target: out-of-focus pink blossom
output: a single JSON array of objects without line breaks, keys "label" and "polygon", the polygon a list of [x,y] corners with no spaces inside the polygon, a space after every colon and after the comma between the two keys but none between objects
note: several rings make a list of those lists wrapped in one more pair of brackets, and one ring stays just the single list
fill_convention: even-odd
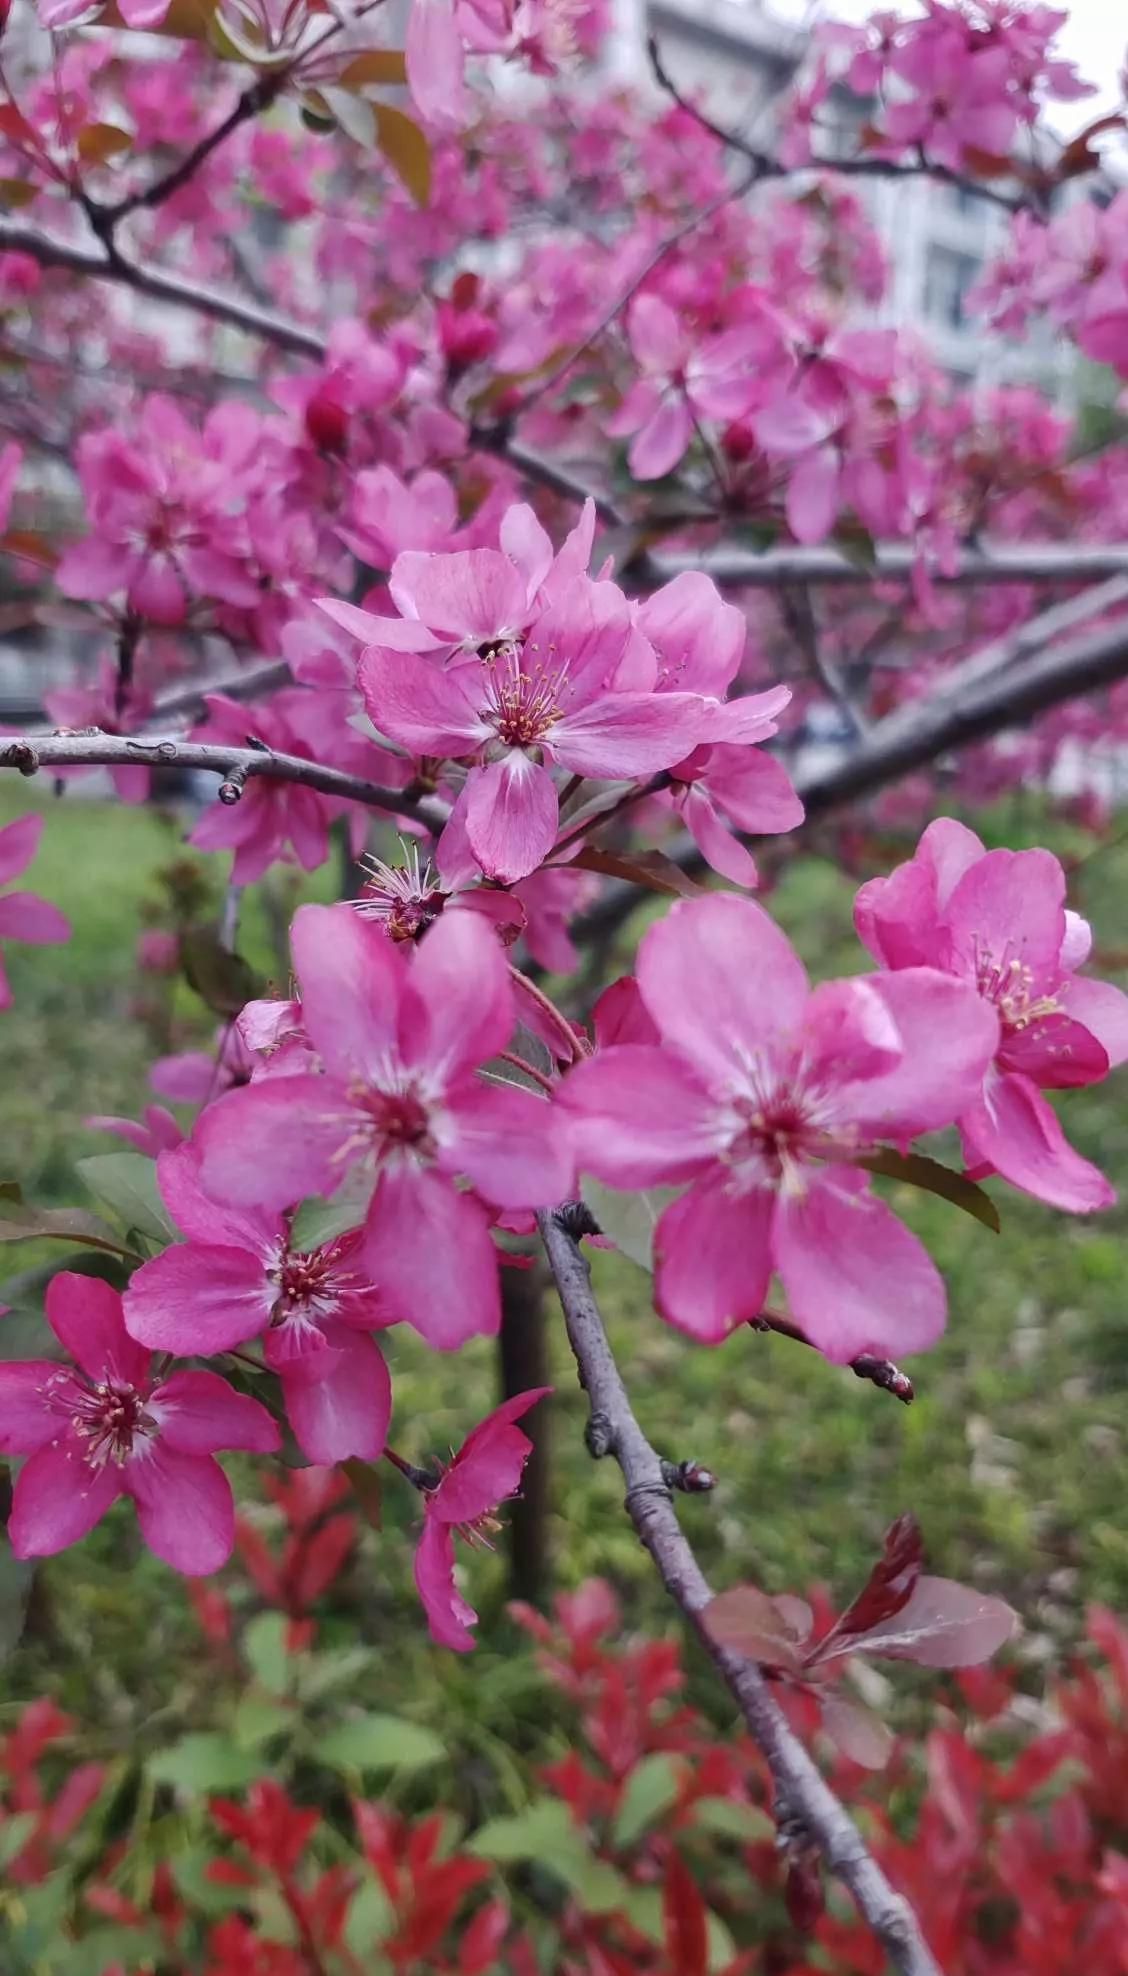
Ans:
[{"label": "out-of-focus pink blossom", "polygon": [[460,1595],[455,1584],[455,1533],[469,1543],[486,1544],[499,1526],[494,1515],[498,1506],[516,1493],[533,1443],[514,1423],[553,1390],[548,1387],[530,1390],[509,1399],[475,1427],[424,1497],[424,1526],[415,1557],[415,1579],[434,1641],[461,1653],[473,1649],[472,1627],[477,1624],[477,1614]]},{"label": "out-of-focus pink blossom", "polygon": [[[0,896],[0,939],[35,945],[58,944],[70,939],[71,924],[54,905],[29,892],[13,891]],[[6,883],[21,874],[36,856],[45,821],[42,815],[29,814],[0,829],[0,884]],[[5,972],[0,962],[0,1009],[11,1007],[13,996]]]}]

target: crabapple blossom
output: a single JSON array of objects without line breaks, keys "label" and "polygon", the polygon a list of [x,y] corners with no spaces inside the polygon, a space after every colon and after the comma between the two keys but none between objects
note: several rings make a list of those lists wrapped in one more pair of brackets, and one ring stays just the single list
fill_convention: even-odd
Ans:
[{"label": "crabapple blossom", "polygon": [[229,1207],[207,1197],[199,1183],[197,1154],[187,1145],[157,1158],[158,1183],[171,1216],[187,1240],[171,1246],[136,1270],[122,1303],[129,1335],[155,1351],[215,1356],[262,1337],[264,1362],[278,1375],[289,1421],[299,1444],[310,1462],[329,1465],[355,1456],[372,1461],[382,1453],[391,1406],[391,1385],[383,1355],[366,1332],[386,1321],[377,1287],[365,1281],[357,1236],[342,1236],[309,1250],[296,1250],[287,1216],[273,1210]]},{"label": "crabapple blossom", "polygon": [[[12,891],[0,896],[0,939],[35,945],[63,943],[71,937],[70,923],[54,905],[29,892]],[[36,855],[46,819],[40,814],[29,814],[0,829],[0,885],[19,876]],[[0,1010],[11,1007],[13,997],[3,965],[0,961]]]},{"label": "crabapple blossom", "polygon": [[[508,1043],[516,1021],[506,958],[492,930],[471,912],[445,913],[416,947],[406,950],[348,906],[300,908],[293,923],[292,948],[306,1034],[323,1067],[320,1073],[268,1076],[209,1105],[196,1129],[202,1185],[212,1197],[237,1206],[286,1210],[308,1196],[333,1192],[349,1172],[371,1187],[360,1254],[392,1320],[407,1320],[438,1349],[454,1349],[468,1337],[495,1331],[500,1320],[496,1253],[490,1235],[490,1210],[544,1206],[566,1197],[573,1176],[571,1150],[554,1109],[539,1095],[476,1073]],[[458,1175],[470,1180],[470,1192],[454,1185]]]},{"label": "crabapple blossom", "polygon": [[660,478],[673,470],[685,454],[700,419],[733,421],[747,412],[757,396],[755,364],[763,349],[763,335],[755,326],[743,326],[697,341],[665,302],[655,295],[642,294],[633,302],[628,319],[629,345],[642,374],[606,428],[614,435],[634,434],[628,456],[631,472],[639,481]]},{"label": "crabapple blossom", "polygon": [[236,1393],[217,1373],[192,1369],[155,1377],[148,1352],[129,1338],[122,1319],[122,1298],[109,1284],[84,1275],[64,1271],[51,1278],[46,1297],[47,1321],[73,1362],[11,1361],[0,1366],[0,1449],[26,1458],[17,1478],[8,1530],[13,1550],[20,1557],[51,1555],[82,1539],[122,1494],[134,1499],[143,1539],[157,1556],[187,1576],[217,1571],[230,1555],[235,1530],[231,1487],[214,1457],[216,1450],[276,1451],[281,1439],[269,1412],[255,1400]]},{"label": "crabapple blossom", "polygon": [[455,1533],[470,1543],[488,1543],[488,1534],[499,1528],[493,1512],[517,1491],[533,1444],[514,1423],[553,1390],[547,1387],[528,1390],[509,1399],[478,1424],[441,1472],[438,1482],[423,1491],[424,1525],[415,1556],[415,1579],[434,1641],[458,1652],[470,1651],[475,1643],[470,1629],[477,1623],[477,1614],[460,1595],[455,1582]]},{"label": "crabapple blossom", "polygon": [[998,1043],[998,1018],[969,988],[930,967],[809,987],[805,970],[783,934],[759,907],[732,894],[678,903],[641,941],[637,973],[639,992],[661,1042],[615,1044],[575,1067],[564,1081],[560,1100],[573,1117],[577,1165],[619,1188],[690,1183],[660,1216],[655,1237],[657,1308],[667,1320],[706,1342],[717,1343],[763,1308],[772,1271],[779,1271],[797,1324],[827,1357],[843,1363],[868,1350],[887,1357],[928,1348],[944,1329],[945,1299],[941,1280],[923,1247],[869,1189],[865,1153],[952,1122],[980,1083]]},{"label": "crabapple blossom", "polygon": [[1043,1091],[1088,1086],[1128,1059],[1128,998],[1114,986],[1077,973],[1088,957],[1092,937],[1087,923],[1065,907],[1065,875],[1059,862],[1048,850],[987,851],[973,831],[953,819],[941,818],[927,826],[912,860],[861,887],[854,907],[857,931],[877,961],[894,970],[930,964],[969,984],[999,1016],[999,1045],[972,1102],[957,1114],[969,1164],[980,1173],[996,1171],[1013,1184],[1060,1208],[1082,1212],[1110,1205],[1116,1196],[1102,1174],[1071,1147]]}]

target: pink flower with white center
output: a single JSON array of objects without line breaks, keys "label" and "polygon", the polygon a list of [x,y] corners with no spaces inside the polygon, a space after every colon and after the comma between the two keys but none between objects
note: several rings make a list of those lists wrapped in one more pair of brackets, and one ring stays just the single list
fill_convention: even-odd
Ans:
[{"label": "pink flower with white center", "polygon": [[[488,1208],[536,1208],[566,1198],[574,1176],[570,1147],[557,1112],[536,1093],[478,1077],[478,1068],[506,1047],[516,1023],[507,960],[493,931],[471,912],[445,913],[417,947],[404,949],[348,906],[303,906],[293,921],[292,948],[306,1032],[324,1067],[323,1074],[268,1076],[210,1106],[196,1128],[202,1183],[210,1195],[238,1207],[285,1209],[309,1196],[329,1194],[355,1169],[373,1185],[364,1225],[363,1266],[380,1290],[389,1319],[410,1321],[436,1349],[454,1349],[470,1336],[496,1331],[500,1319],[496,1264]],[[463,1175],[473,1192],[454,1184]]]},{"label": "pink flower with white center", "polygon": [[[29,892],[14,891],[0,897],[0,939],[36,945],[63,943],[71,937],[70,923],[54,905]],[[43,815],[29,814],[0,829],[0,885],[22,874],[36,855],[44,826]],[[13,997],[3,965],[0,961],[0,1010],[11,1007]]]},{"label": "pink flower with white center", "polygon": [[235,1513],[230,1485],[213,1455],[220,1449],[273,1453],[281,1442],[275,1422],[256,1400],[236,1394],[218,1374],[201,1370],[178,1371],[154,1384],[148,1353],[127,1336],[122,1317],[122,1297],[106,1283],[84,1275],[62,1271],[51,1280],[46,1297],[47,1319],[74,1365],[46,1360],[0,1364],[0,1451],[28,1457],[17,1478],[8,1530],[13,1550],[20,1557],[53,1555],[83,1538],[122,1494],[133,1498],[145,1542],[160,1559],[188,1576],[218,1571],[232,1552]]},{"label": "pink flower with white center", "polygon": [[701,731],[703,708],[697,696],[636,690],[616,691],[615,674],[628,659],[652,678],[653,660],[638,651],[626,599],[613,584],[576,577],[558,599],[546,605],[524,635],[485,649],[475,660],[442,668],[430,657],[373,648],[364,652],[359,669],[360,688],[374,725],[414,755],[459,758],[472,764],[459,802],[456,829],[464,825],[472,853],[485,874],[505,884],[526,877],[542,863],[556,842],[559,819],[558,794],[549,763],[579,775],[614,780],[648,776],[675,762]]},{"label": "pink flower with white center", "polygon": [[[669,798],[711,869],[738,885],[755,886],[759,879],[754,858],[733,833],[733,829],[758,836],[786,833],[804,822],[805,809],[782,762],[753,746],[723,744],[699,747],[672,769]],[[733,712],[745,703],[736,701]]]},{"label": "pink flower with white center", "polygon": [[516,503],[501,518],[498,549],[482,548],[444,553],[410,550],[395,557],[388,586],[400,617],[382,617],[336,598],[318,599],[321,609],[369,648],[441,655],[449,662],[482,657],[502,646],[522,640],[544,604],[561,593],[576,578],[588,574],[595,528],[594,502],[590,500],[558,553],[530,506]]},{"label": "pink flower with white center", "polygon": [[499,1526],[494,1513],[499,1505],[517,1493],[532,1443],[514,1423],[553,1390],[549,1387],[529,1390],[508,1400],[473,1429],[435,1485],[424,1492],[424,1527],[416,1553],[414,1569],[417,1588],[427,1615],[431,1636],[437,1643],[459,1652],[471,1651],[475,1643],[470,1630],[477,1622],[477,1614],[458,1593],[455,1582],[455,1533],[471,1544],[487,1545]]},{"label": "pink flower with white center", "polygon": [[158,1159],[158,1180],[167,1208],[187,1240],[169,1247],[135,1272],[122,1304],[130,1337],[154,1350],[212,1357],[261,1337],[265,1362],[279,1377],[287,1414],[299,1445],[312,1464],[329,1465],[354,1456],[372,1461],[382,1455],[391,1407],[391,1385],[384,1357],[367,1332],[387,1321],[375,1286],[365,1281],[357,1235],[345,1235],[305,1253],[292,1247],[288,1219],[276,1210],[228,1207],[210,1198],[200,1185],[198,1152],[188,1145]]},{"label": "pink flower with white center", "polygon": [[925,1250],[870,1188],[858,1158],[884,1141],[906,1142],[918,1133],[951,1123],[975,1092],[998,1042],[997,1017],[971,990],[930,967],[809,987],[805,970],[782,933],[758,906],[732,894],[679,903],[641,941],[637,986],[662,1039],[659,1046],[628,1044],[603,1049],[565,1078],[559,1100],[572,1113],[577,1166],[621,1189],[690,1182],[659,1219],[656,1234],[656,1306],[667,1321],[712,1344],[761,1311],[773,1270],[782,1278],[795,1320],[813,1344],[836,1363],[869,1351],[888,1357],[928,1348],[943,1331],[946,1313],[943,1283]]},{"label": "pink flower with white center", "polygon": [[856,930],[875,958],[888,969],[915,968],[923,959],[973,987],[999,1018],[999,1044],[975,1094],[957,1114],[968,1160],[980,1172],[996,1171],[1014,1185],[1060,1208],[1083,1212],[1111,1205],[1115,1192],[1097,1168],[1073,1151],[1043,1090],[1084,1086],[1102,1080],[1111,1068],[1128,1060],[1128,998],[1112,985],[1078,975],[1091,947],[1088,923],[1065,908],[1065,877],[1058,859],[1045,850],[987,852],[975,834],[954,820],[940,818],[926,828],[912,860],[859,889],[855,906]]},{"label": "pink flower with white center", "polygon": [[392,941],[411,942],[420,938],[444,910],[459,909],[477,911],[493,925],[504,945],[512,945],[525,927],[525,909],[512,893],[482,886],[477,866],[470,859],[469,870],[450,878],[437,874],[429,860],[422,861],[416,844],[405,844],[402,863],[394,866],[381,859],[368,857],[360,861],[368,876],[354,907],[360,915],[377,923]]},{"label": "pink flower with white center", "polygon": [[737,420],[750,410],[758,391],[757,365],[764,346],[764,331],[757,325],[745,325],[707,337],[695,336],[660,297],[645,293],[634,300],[627,323],[631,351],[642,373],[605,428],[611,435],[635,434],[627,457],[631,473],[639,480],[657,479],[673,471],[683,456],[701,419]]}]

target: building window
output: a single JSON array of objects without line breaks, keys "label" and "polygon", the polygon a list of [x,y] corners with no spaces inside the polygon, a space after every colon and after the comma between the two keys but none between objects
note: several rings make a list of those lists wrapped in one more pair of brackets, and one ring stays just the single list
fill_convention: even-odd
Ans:
[{"label": "building window", "polygon": [[924,310],[929,320],[950,329],[961,329],[966,323],[965,303],[968,292],[980,274],[980,263],[975,257],[934,245],[929,252],[925,277]]}]

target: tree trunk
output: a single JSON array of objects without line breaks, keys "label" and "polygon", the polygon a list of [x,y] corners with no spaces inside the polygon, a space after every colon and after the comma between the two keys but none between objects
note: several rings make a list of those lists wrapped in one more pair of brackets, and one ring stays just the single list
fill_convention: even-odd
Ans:
[{"label": "tree trunk", "polygon": [[[549,1579],[548,1524],[549,1492],[549,1403],[541,1401],[520,1423],[533,1442],[533,1452],[526,1465],[521,1494],[507,1506],[511,1596],[534,1604],[542,1598]],[[501,1268],[502,1320],[499,1341],[499,1369],[502,1400],[549,1382],[544,1273],[539,1261],[532,1269]]]}]

